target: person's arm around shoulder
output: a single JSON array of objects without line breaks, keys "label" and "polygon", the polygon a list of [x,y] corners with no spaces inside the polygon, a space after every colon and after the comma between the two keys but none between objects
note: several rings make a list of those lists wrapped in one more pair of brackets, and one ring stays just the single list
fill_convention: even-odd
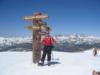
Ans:
[{"label": "person's arm around shoulder", "polygon": [[51,36],[53,44],[56,44],[57,43],[55,39],[52,37]]}]

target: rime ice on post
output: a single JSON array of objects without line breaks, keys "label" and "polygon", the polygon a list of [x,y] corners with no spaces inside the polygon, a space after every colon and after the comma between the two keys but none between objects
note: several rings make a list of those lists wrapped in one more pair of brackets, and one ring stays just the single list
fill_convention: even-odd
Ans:
[{"label": "rime ice on post", "polygon": [[40,61],[41,55],[41,42],[40,44],[42,34],[44,34],[48,32],[50,32],[50,30],[51,30],[49,26],[46,26],[48,25],[44,22],[43,21],[43,20],[48,18],[48,14],[41,15],[43,14],[39,12],[36,12],[32,15],[34,16],[30,16],[24,17],[24,20],[28,21],[32,21],[32,25],[30,26],[26,26],[25,28],[29,30],[32,30],[33,34],[32,35],[32,55],[33,63],[38,63]]}]

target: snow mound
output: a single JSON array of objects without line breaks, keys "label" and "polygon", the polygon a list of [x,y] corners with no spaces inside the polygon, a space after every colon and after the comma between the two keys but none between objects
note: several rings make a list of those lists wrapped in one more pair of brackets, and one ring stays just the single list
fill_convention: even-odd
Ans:
[{"label": "snow mound", "polygon": [[92,75],[92,72],[94,69],[100,71],[100,51],[98,55],[94,57],[92,54],[92,50],[87,50],[89,51],[79,52],[72,53],[70,52],[53,52],[52,55],[52,64],[53,65],[49,66],[46,65],[42,67],[32,63],[32,54],[31,50],[30,52],[0,52],[0,75],[42,75],[40,74],[45,75],[53,75],[51,74],[56,75]]}]

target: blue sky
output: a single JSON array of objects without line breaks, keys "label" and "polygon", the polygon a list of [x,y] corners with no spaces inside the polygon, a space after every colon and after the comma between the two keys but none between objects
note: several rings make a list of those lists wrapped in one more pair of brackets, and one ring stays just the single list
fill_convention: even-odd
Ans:
[{"label": "blue sky", "polygon": [[45,20],[52,29],[52,34],[69,34],[76,33],[80,34],[93,35],[100,36],[100,0],[0,0],[0,36],[24,36],[31,35],[32,33],[31,31],[24,29],[24,27],[32,24],[31,22],[27,22],[23,20],[23,17],[26,16],[31,16],[35,11],[39,11],[43,13],[47,13],[49,14],[49,18],[46,20]]}]

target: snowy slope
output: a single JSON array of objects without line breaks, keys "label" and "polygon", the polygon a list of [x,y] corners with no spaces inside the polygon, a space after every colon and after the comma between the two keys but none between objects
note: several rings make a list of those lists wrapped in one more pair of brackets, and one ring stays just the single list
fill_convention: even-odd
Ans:
[{"label": "snowy slope", "polygon": [[46,66],[41,67],[36,65],[37,64],[33,64],[31,58],[32,60],[32,53],[30,52],[0,52],[0,75],[53,75],[51,74],[56,75],[92,75],[92,72],[95,68],[95,70],[100,71],[100,51],[98,55],[99,56],[94,57],[91,50],[87,50],[89,51],[81,52],[72,53],[64,52],[53,52],[52,58],[52,62],[55,63],[50,66],[44,65]]}]

